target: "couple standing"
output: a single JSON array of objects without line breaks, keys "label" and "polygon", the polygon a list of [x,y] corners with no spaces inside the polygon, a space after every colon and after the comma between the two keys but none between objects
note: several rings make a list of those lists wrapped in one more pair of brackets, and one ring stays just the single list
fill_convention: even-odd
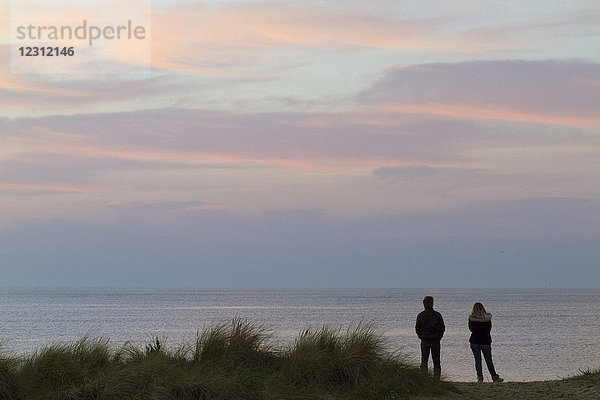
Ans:
[{"label": "couple standing", "polygon": [[[421,340],[421,371],[427,372],[429,355],[431,352],[434,368],[434,375],[438,380],[441,374],[440,351],[440,341],[443,336],[445,330],[445,326],[441,314],[433,309],[434,300],[432,296],[427,296],[423,299],[424,311],[418,314],[415,327],[417,335]],[[482,359],[482,353],[494,383],[503,381],[496,372],[492,361],[491,346],[491,321],[492,315],[487,312],[481,303],[475,303],[468,320],[468,324],[471,335],[469,340],[471,349],[474,356],[478,382],[483,382]]]}]

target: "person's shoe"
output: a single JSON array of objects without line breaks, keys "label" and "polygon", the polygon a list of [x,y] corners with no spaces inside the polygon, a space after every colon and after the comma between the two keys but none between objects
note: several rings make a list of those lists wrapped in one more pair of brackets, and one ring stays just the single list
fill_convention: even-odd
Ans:
[{"label": "person's shoe", "polygon": [[504,381],[504,379],[503,379],[497,375],[496,375],[492,377],[493,382],[495,382],[499,383]]},{"label": "person's shoe", "polygon": [[483,376],[478,376],[477,378],[477,382],[480,383],[482,383],[484,379],[483,380]]}]

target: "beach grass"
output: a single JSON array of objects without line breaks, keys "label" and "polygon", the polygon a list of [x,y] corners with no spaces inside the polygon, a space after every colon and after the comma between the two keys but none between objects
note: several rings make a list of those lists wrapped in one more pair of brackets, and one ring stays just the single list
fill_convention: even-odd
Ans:
[{"label": "beach grass", "polygon": [[129,344],[114,349],[106,339],[93,339],[86,337],[74,343],[52,345],[25,356],[10,356],[0,350],[0,398],[8,400],[110,400],[133,399],[146,400],[211,399],[228,400],[323,399],[403,399],[418,395],[440,394],[455,390],[451,383],[436,380],[429,375],[424,375],[400,354],[389,349],[382,335],[369,325],[363,325],[343,331],[326,327],[302,331],[293,344],[285,348],[278,348],[273,345],[271,331],[236,317],[230,322],[208,328],[198,333],[195,342],[170,348],[165,340],[157,337],[144,346]]},{"label": "beach grass", "polygon": [[574,376],[573,376],[566,379],[588,383],[593,385],[600,386],[600,367],[596,369],[590,369],[580,370],[580,373]]}]

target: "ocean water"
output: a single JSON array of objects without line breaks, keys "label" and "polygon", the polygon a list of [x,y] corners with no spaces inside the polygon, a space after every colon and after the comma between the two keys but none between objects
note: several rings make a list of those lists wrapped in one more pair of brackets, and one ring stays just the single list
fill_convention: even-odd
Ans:
[{"label": "ocean water", "polygon": [[197,331],[239,317],[269,328],[273,333],[273,341],[280,346],[291,344],[301,330],[326,326],[345,330],[362,322],[372,323],[383,332],[391,349],[400,350],[416,363],[419,358],[419,341],[414,332],[415,317],[422,308],[423,295],[435,296],[435,309],[443,314],[446,325],[446,333],[442,341],[442,371],[447,378],[458,381],[472,381],[476,377],[468,340],[467,318],[473,302],[480,301],[493,316],[492,343],[494,363],[499,374],[509,381],[549,380],[577,374],[580,370],[600,368],[600,290],[569,290],[371,289],[295,290],[136,290],[112,289],[0,289],[0,341],[3,351],[20,354],[27,353],[54,343],[75,341],[87,335],[93,338],[107,338],[115,348],[127,342],[146,344],[158,335],[173,347],[193,342]]}]

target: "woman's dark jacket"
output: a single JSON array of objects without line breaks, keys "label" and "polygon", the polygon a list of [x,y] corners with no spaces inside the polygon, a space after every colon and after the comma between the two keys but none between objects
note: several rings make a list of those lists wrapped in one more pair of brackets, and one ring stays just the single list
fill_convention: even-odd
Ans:
[{"label": "woman's dark jacket", "polygon": [[469,329],[472,332],[470,337],[469,342],[473,344],[486,345],[490,345],[492,341],[490,333],[492,326],[491,319],[492,315],[487,313],[485,314],[470,315],[468,323]]}]

